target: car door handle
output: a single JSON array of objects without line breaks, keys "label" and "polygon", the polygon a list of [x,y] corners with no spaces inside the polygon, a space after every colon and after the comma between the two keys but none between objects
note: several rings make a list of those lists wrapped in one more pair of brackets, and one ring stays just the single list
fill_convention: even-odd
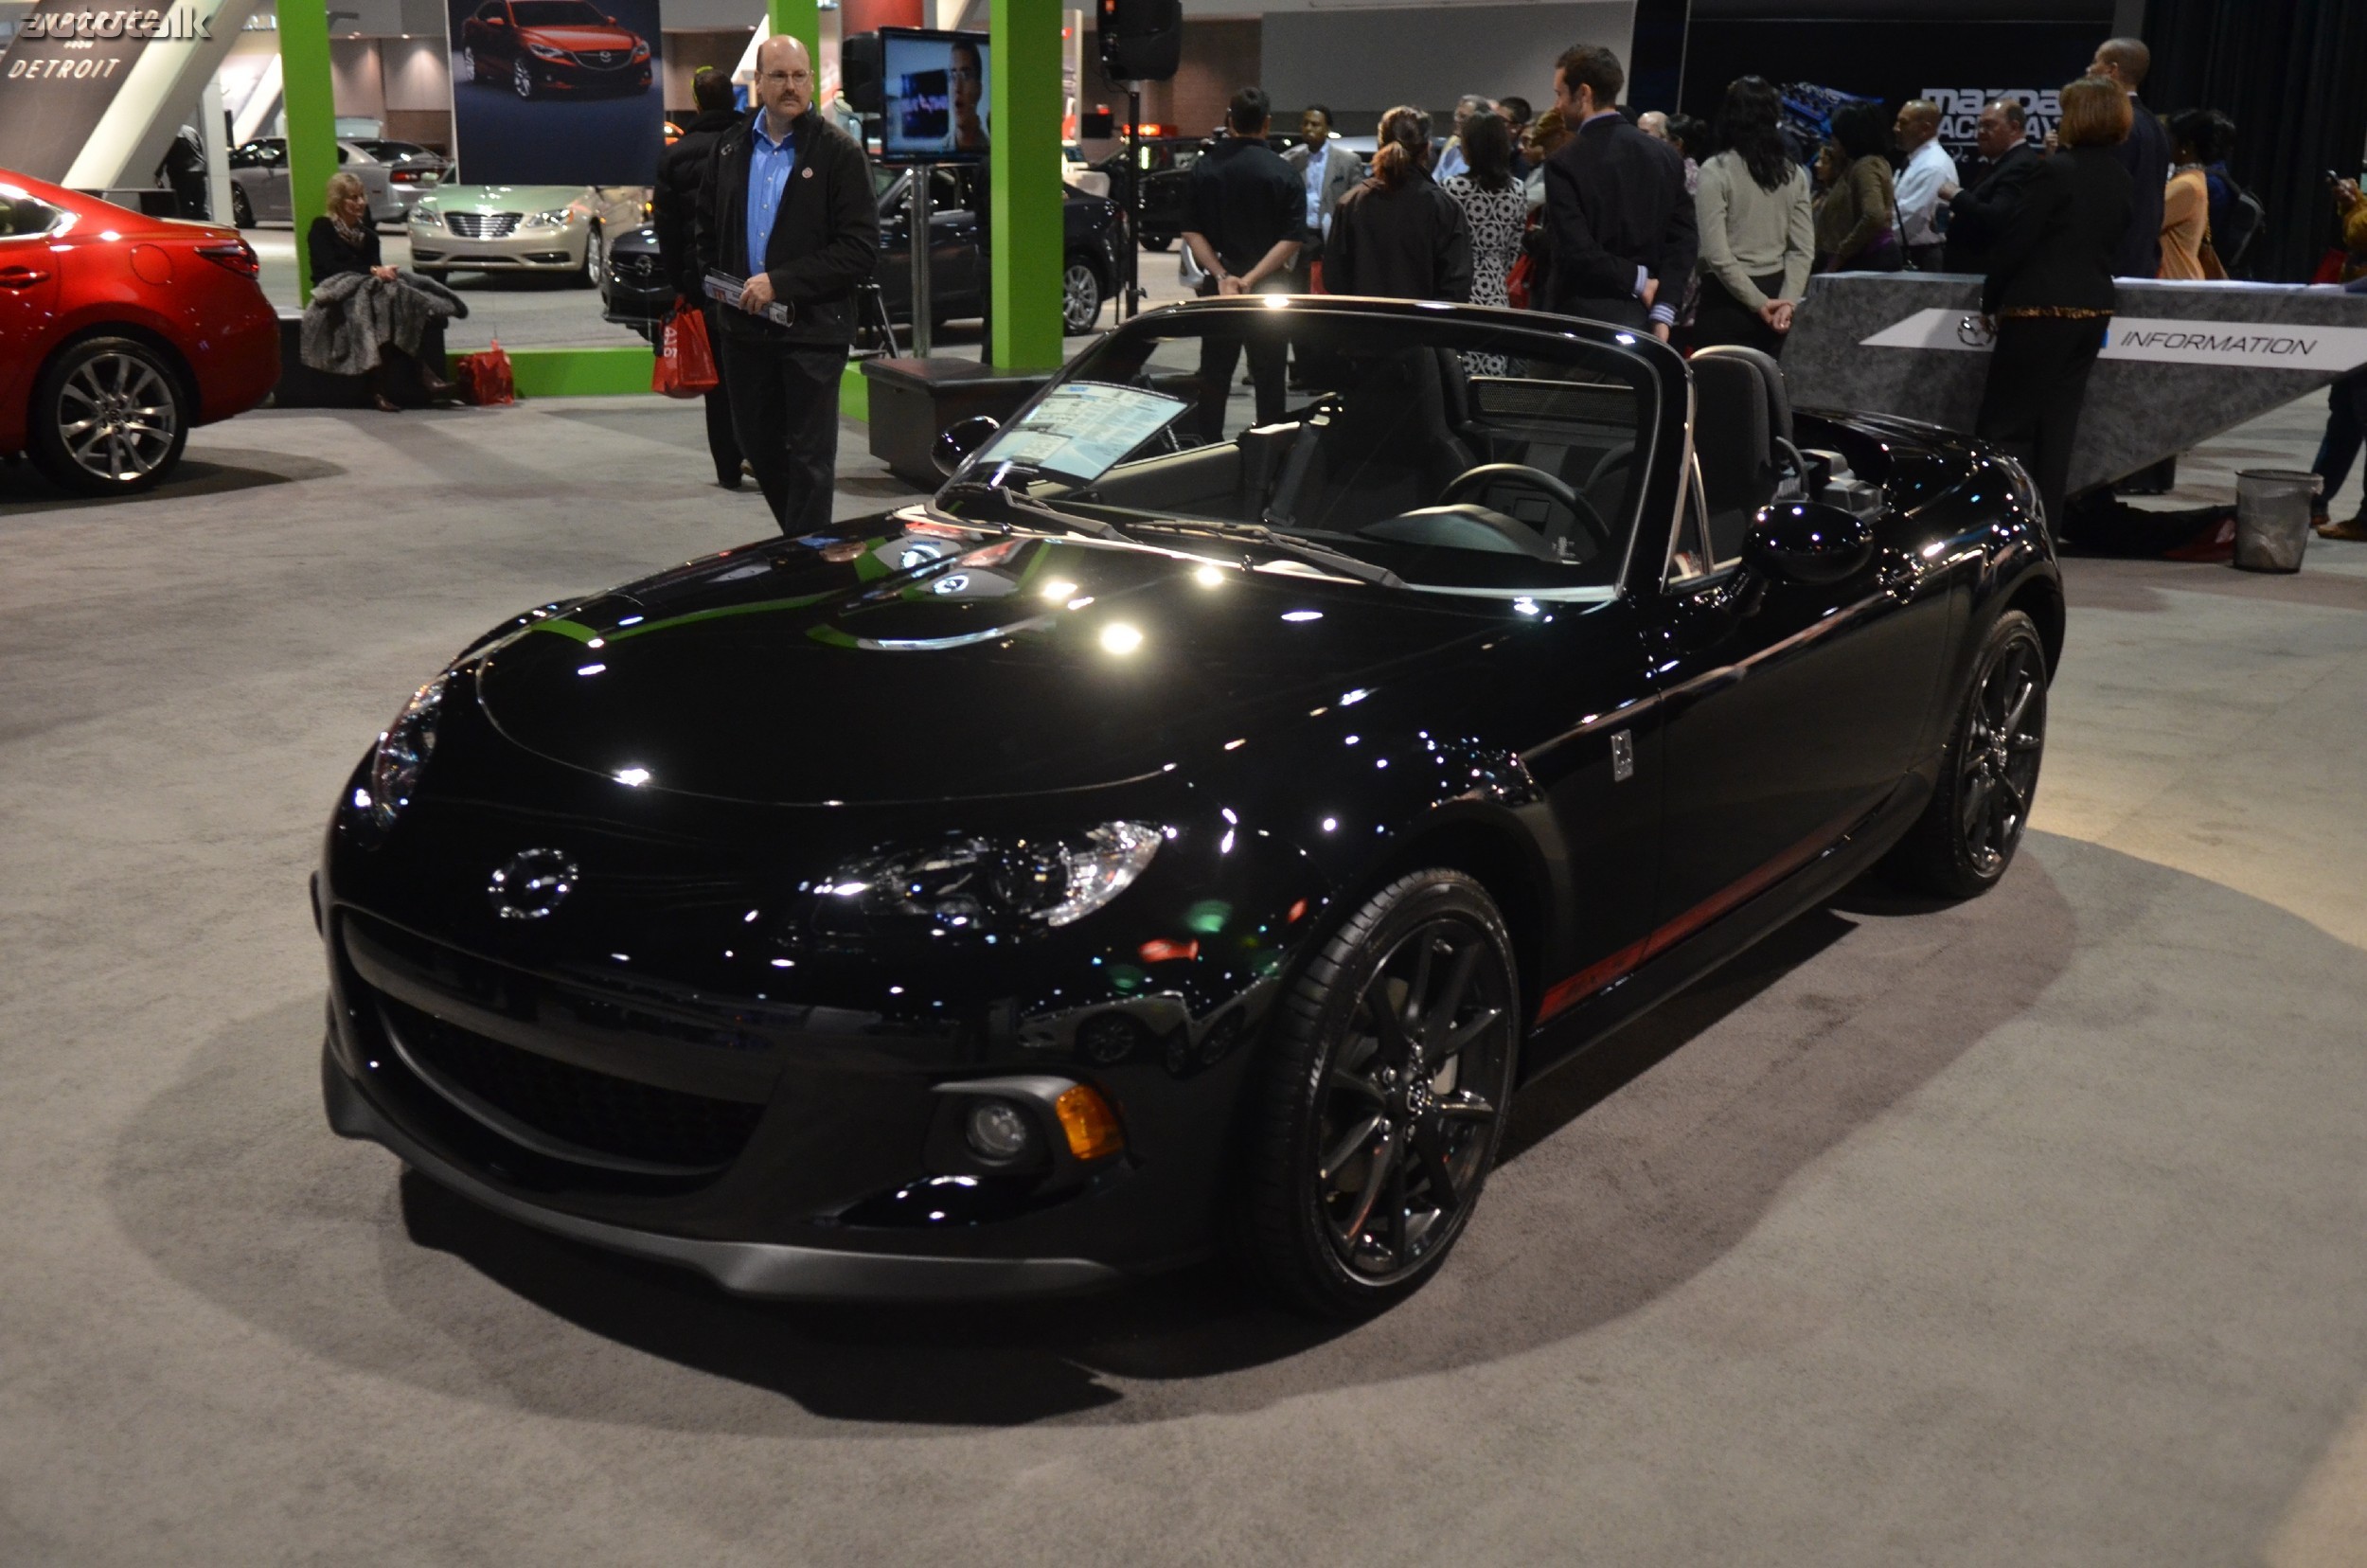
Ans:
[{"label": "car door handle", "polygon": [[49,272],[23,266],[0,267],[0,288],[23,290],[34,287],[47,281],[51,276]]}]

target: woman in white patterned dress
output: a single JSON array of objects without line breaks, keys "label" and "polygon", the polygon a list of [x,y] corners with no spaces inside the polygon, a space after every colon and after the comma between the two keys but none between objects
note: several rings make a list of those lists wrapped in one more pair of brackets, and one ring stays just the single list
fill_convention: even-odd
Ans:
[{"label": "woman in white patterned dress", "polygon": [[[1510,128],[1499,115],[1475,114],[1464,130],[1462,147],[1468,169],[1440,181],[1440,187],[1461,207],[1471,234],[1472,277],[1470,304],[1508,308],[1507,274],[1521,253],[1528,209],[1524,187],[1511,172],[1512,148]],[[1501,355],[1464,355],[1468,374],[1503,375],[1507,367]]]}]

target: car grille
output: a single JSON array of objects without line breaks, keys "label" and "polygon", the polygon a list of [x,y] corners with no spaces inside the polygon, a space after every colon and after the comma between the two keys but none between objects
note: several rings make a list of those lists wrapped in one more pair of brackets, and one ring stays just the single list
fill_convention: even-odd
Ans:
[{"label": "car grille", "polygon": [[630,59],[630,50],[606,50],[602,51],[576,51],[575,58],[588,67],[612,68],[624,63]]},{"label": "car grille", "polygon": [[612,264],[617,276],[628,280],[647,280],[655,278],[659,273],[659,257],[647,253],[625,253],[612,256]]},{"label": "car grille", "polygon": [[517,228],[524,215],[516,212],[488,213],[451,211],[445,214],[448,229],[456,236],[474,239],[495,239],[508,236]]},{"label": "car grille", "polygon": [[382,995],[381,1003],[411,1065],[447,1094],[455,1089],[535,1131],[596,1154],[690,1170],[718,1170],[740,1154],[762,1114],[762,1107],[652,1086],[559,1061],[478,1034]]}]

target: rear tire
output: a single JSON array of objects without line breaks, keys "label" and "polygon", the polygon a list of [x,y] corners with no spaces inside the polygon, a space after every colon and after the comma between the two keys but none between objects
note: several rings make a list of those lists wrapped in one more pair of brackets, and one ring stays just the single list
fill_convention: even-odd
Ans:
[{"label": "rear tire", "polygon": [[522,57],[513,62],[512,77],[512,89],[521,99],[531,100],[537,97],[539,86],[531,70]]},{"label": "rear tire", "polygon": [[243,186],[234,183],[231,197],[232,215],[234,226],[241,230],[255,228],[256,221],[251,201]]},{"label": "rear tire", "polygon": [[1889,859],[1896,880],[1942,898],[1964,899],[1984,893],[2002,878],[2025,831],[2043,755],[2048,671],[2044,644],[2029,615],[2007,610],[1992,627],[1949,731],[1934,793],[1925,811]]},{"label": "rear tire", "polygon": [[74,343],[50,362],[38,380],[29,414],[34,458],[46,476],[62,488],[92,496],[129,495],[151,490],[171,472],[186,446],[192,401],[177,371],[159,351],[134,337],[98,336]]},{"label": "rear tire", "polygon": [[1521,1018],[1519,979],[1506,927],[1484,888],[1463,873],[1439,867],[1409,874],[1375,894],[1326,940],[1277,1003],[1248,1114],[1237,1202],[1238,1244],[1247,1269],[1275,1297],[1310,1315],[1352,1321],[1399,1303],[1437,1271],[1473,1210],[1495,1155],[1514,1078]]},{"label": "rear tire", "polygon": [[1063,325],[1066,335],[1077,335],[1093,331],[1101,312],[1104,295],[1103,284],[1098,272],[1090,259],[1081,255],[1071,255],[1065,264],[1063,278]]}]

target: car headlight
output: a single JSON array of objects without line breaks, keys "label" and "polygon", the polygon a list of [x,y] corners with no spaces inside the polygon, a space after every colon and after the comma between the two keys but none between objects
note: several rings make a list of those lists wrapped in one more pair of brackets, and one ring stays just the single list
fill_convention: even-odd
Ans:
[{"label": "car headlight", "polygon": [[432,201],[422,201],[412,206],[408,221],[415,224],[427,225],[441,224],[441,215]]},{"label": "car headlight", "polygon": [[522,227],[531,229],[563,227],[572,217],[572,209],[559,209],[530,214],[523,221]]},{"label": "car headlight", "polygon": [[1147,869],[1164,837],[1158,826],[1120,820],[1059,837],[997,837],[953,834],[935,844],[886,849],[845,865],[813,891],[823,900],[817,916],[827,928],[844,912],[864,918],[925,919],[949,927],[992,932],[1066,926],[1109,904]]},{"label": "car headlight", "polygon": [[633,52],[632,61],[637,63],[648,61],[650,57],[650,50],[648,45],[644,43],[636,46]]},{"label": "car headlight", "polygon": [[537,43],[529,43],[525,45],[529,51],[540,58],[552,61],[561,61],[567,59],[567,52],[560,48]]},{"label": "car headlight", "polygon": [[435,747],[447,677],[440,674],[417,691],[378,741],[370,759],[368,787],[357,790],[352,804],[378,833],[383,833],[410,800],[420,774]]}]

